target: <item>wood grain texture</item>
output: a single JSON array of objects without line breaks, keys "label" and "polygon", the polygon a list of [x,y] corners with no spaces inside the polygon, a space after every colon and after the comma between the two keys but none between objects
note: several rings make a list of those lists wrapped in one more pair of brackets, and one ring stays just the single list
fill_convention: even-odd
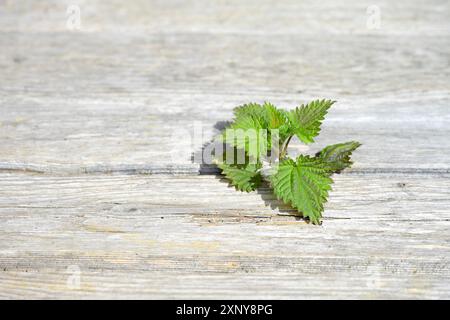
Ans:
[{"label": "wood grain texture", "polygon": [[[446,0],[417,0],[397,3],[387,0],[344,0],[338,1],[324,0],[319,3],[313,0],[286,0],[275,2],[271,0],[219,0],[212,2],[204,0],[168,1],[154,1],[138,0],[128,1],[126,7],[121,0],[111,0],[107,2],[100,0],[48,0],[44,2],[29,0],[16,1],[12,0],[1,0],[0,4],[5,13],[0,22],[2,29],[8,31],[41,32],[66,32],[66,10],[71,5],[78,5],[81,10],[82,21],[81,30],[87,32],[103,32],[108,31],[158,33],[198,33],[229,34],[242,33],[266,35],[271,34],[371,34],[376,33],[398,35],[447,35],[450,27],[448,16],[450,9]],[[376,30],[367,28],[367,9],[375,5],[381,9],[382,27]]]},{"label": "wood grain texture", "polygon": [[[434,168],[447,169],[450,158],[449,148],[443,148],[449,135],[450,38],[441,32],[448,23],[446,2],[437,1],[433,7],[421,2],[414,2],[399,9],[388,3],[381,3],[383,28],[371,31],[365,24],[367,6],[357,2],[348,2],[338,5],[286,2],[270,12],[278,18],[270,33],[256,24],[267,13],[270,3],[219,3],[203,8],[203,1],[193,5],[166,4],[136,1],[122,7],[124,24],[117,24],[119,3],[79,2],[84,30],[69,32],[63,23],[67,6],[64,2],[34,3],[32,12],[25,4],[8,1],[4,4],[4,16],[14,18],[16,25],[3,18],[0,31],[1,65],[0,87],[2,111],[0,118],[0,168],[55,173],[73,173],[130,170],[152,172],[167,172],[168,154],[179,149],[181,154],[170,159],[173,172],[196,172],[199,167],[191,164],[191,155],[213,136],[213,128],[216,122],[230,120],[232,107],[247,102],[269,100],[289,109],[310,99],[325,97],[339,101],[328,118],[318,146],[353,139],[359,139],[366,147],[357,165],[364,169],[385,168]],[[252,5],[263,11],[251,19],[243,19],[237,31],[218,17],[233,8],[238,16],[251,11]],[[403,25],[427,26],[436,32],[398,30],[388,23],[393,10],[406,17]],[[363,33],[344,31],[335,33],[316,24],[345,26],[343,13],[352,19],[358,18]],[[194,121],[201,122],[204,136],[199,140],[192,141]],[[301,22],[296,33],[288,32],[292,14]],[[136,12],[158,14],[160,19],[136,19]],[[177,22],[164,32],[154,26],[158,23],[165,24],[164,19]],[[189,19],[192,29],[178,30],[183,19]],[[197,15],[207,10],[209,19],[202,21]],[[316,14],[322,21],[309,19]],[[412,20],[414,11],[422,14]]]},{"label": "wood grain texture", "polygon": [[[174,167],[195,169],[190,156],[213,136],[216,122],[230,120],[232,107],[246,102],[267,100],[286,108],[291,108],[310,99],[327,97],[338,101],[326,121],[316,147],[356,139],[364,144],[365,152],[360,152],[357,166],[363,168],[448,168],[450,149],[440,147],[447,144],[449,133],[449,53],[450,41],[448,37],[377,38],[373,39],[349,37],[335,41],[331,54],[326,46],[330,42],[307,37],[292,39],[286,37],[220,36],[229,46],[219,41],[204,45],[211,36],[196,35],[174,36],[178,40],[167,44],[164,36],[116,37],[112,35],[75,35],[69,34],[19,35],[8,33],[1,35],[5,69],[1,76],[2,86],[0,126],[0,165],[3,169],[35,167],[44,172],[71,172],[98,171],[102,165],[108,172],[124,166],[165,166],[169,160]],[[21,63],[12,62],[19,52],[34,52]],[[199,123],[204,135],[194,141],[194,128]],[[238,48],[246,41],[252,43],[244,50]],[[77,39],[78,43],[67,46],[69,38]],[[396,46],[409,48],[395,54]],[[351,61],[345,60],[346,56],[356,57]],[[268,52],[265,58],[257,52]],[[101,61],[96,61],[95,55],[102,56]],[[223,64],[233,58],[234,64]],[[371,45],[380,47],[375,53]],[[178,155],[173,158],[169,155],[174,151]],[[23,38],[17,43],[12,39]],[[310,64],[317,59],[322,62]],[[292,44],[285,49],[286,42]]]},{"label": "wood grain texture", "polygon": [[[215,176],[187,176],[89,175],[62,177],[22,174],[2,174],[0,181],[1,190],[5,190],[0,198],[0,240],[2,247],[0,254],[0,296],[12,298],[23,296],[53,298],[73,297],[132,298],[332,298],[448,298],[450,281],[449,253],[450,201],[450,175],[396,175],[386,174],[337,176],[334,191],[327,206],[324,224],[320,227],[307,224],[293,216],[294,212],[277,201],[266,187],[258,193],[239,193]],[[79,267],[81,278],[80,289],[71,289],[66,285],[72,265]]]},{"label": "wood grain texture", "polygon": [[[187,1],[30,1],[0,1],[0,298],[404,298],[450,298],[450,26],[448,1],[334,1]],[[316,145],[307,150],[295,140],[289,152],[314,152],[328,144],[358,139],[364,145],[353,155],[356,162],[352,169],[338,176],[325,211],[324,226],[313,226],[294,216],[294,211],[275,200],[268,187],[251,194],[237,192],[220,179],[215,169],[192,162],[192,157],[212,138],[221,122],[231,120],[233,107],[246,102],[267,100],[286,108],[320,97],[338,100],[325,121]],[[68,5],[80,6],[81,28],[77,32],[66,29]],[[367,28],[368,6],[377,5],[381,14],[380,29]],[[80,288],[67,284],[80,272]],[[192,136],[199,125],[204,130],[201,137]]]}]

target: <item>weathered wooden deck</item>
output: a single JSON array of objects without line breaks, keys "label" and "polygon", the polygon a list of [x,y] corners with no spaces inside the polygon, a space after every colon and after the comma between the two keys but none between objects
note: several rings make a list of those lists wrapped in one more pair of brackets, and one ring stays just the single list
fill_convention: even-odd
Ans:
[{"label": "weathered wooden deck", "polygon": [[[396,3],[389,1],[296,1],[4,1],[0,1],[0,298],[450,298],[450,4],[446,1],[412,1]],[[211,170],[200,171],[200,165],[191,162],[191,155],[213,136],[215,123],[230,120],[232,107],[245,102],[268,100],[287,109],[314,98],[330,98],[338,101],[324,123],[316,148],[354,138],[364,144],[354,155],[355,167],[335,177],[334,189],[327,204],[323,226],[312,226],[293,216],[293,211],[276,201],[268,189],[248,194],[237,192]],[[67,29],[67,6],[80,6],[80,30]],[[380,8],[380,29],[367,27],[371,4]],[[204,140],[175,139],[173,133],[188,137],[200,122],[204,129]]]}]

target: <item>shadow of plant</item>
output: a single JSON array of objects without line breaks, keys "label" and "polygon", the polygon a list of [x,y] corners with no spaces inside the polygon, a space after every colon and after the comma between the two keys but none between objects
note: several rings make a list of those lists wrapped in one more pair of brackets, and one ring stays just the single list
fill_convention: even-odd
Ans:
[{"label": "shadow of plant", "polygon": [[[296,220],[305,220],[297,210],[277,199],[272,189],[267,181],[263,181],[260,187],[255,191],[263,200],[266,207],[269,206],[273,210],[277,210],[281,214],[286,214],[295,217]],[[237,189],[221,174],[221,171],[215,164],[205,163],[204,158],[205,150],[208,151],[214,146],[214,139],[212,139],[202,145],[201,149],[192,153],[191,160],[194,164],[195,160],[201,159],[199,166],[199,175],[214,175],[216,179],[222,183],[226,183],[229,188]],[[212,127],[219,132],[225,129],[231,122],[227,121],[219,121]]]}]

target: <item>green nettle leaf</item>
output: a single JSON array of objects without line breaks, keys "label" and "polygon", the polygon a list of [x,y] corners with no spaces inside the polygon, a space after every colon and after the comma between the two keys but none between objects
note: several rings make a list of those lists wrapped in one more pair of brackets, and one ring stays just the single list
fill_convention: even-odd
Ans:
[{"label": "green nettle leaf", "polygon": [[[271,103],[266,102],[262,105],[254,103],[245,104],[234,109],[234,120],[224,132],[216,139],[226,145],[225,152],[215,156],[219,168],[232,185],[239,190],[249,192],[257,189],[265,178],[270,183],[276,196],[299,211],[314,224],[320,224],[325,203],[333,181],[330,176],[334,173],[338,173],[351,166],[352,162],[349,156],[362,144],[354,141],[327,146],[313,157],[308,155],[300,155],[294,160],[287,155],[287,148],[293,134],[305,143],[312,143],[320,131],[320,127],[324,118],[334,101],[328,100],[316,100],[299,107],[289,112],[279,109]],[[279,162],[278,166],[273,166],[267,160],[271,155],[273,160],[272,150],[277,150]],[[277,141],[278,145],[276,149],[272,149],[272,141]],[[232,152],[231,160],[227,158],[227,152]],[[272,140],[276,133],[278,140]]]},{"label": "green nettle leaf", "polygon": [[320,223],[321,215],[323,208],[323,203],[327,202],[328,192],[331,188],[333,181],[330,177],[331,172],[326,162],[316,157],[312,158],[308,156],[300,155],[296,160],[288,159],[280,163],[277,173],[272,176],[272,186],[277,197],[287,203],[291,203],[293,207],[302,212],[304,217],[308,217],[315,224]]},{"label": "green nettle leaf", "polygon": [[328,164],[333,172],[339,173],[346,168],[351,166],[353,162],[351,161],[350,157],[352,152],[358,148],[361,144],[355,141],[349,141],[351,142],[342,143],[328,146],[315,155],[320,158]]},{"label": "green nettle leaf", "polygon": [[247,129],[237,128],[233,126],[223,133],[222,139],[226,144],[230,146],[235,147],[240,150],[244,150],[249,157],[253,159],[257,159],[261,156],[266,153],[267,141],[267,130],[260,128],[251,128]]},{"label": "green nettle leaf", "polygon": [[258,150],[261,144],[259,136],[260,132],[266,125],[264,117],[264,110],[261,105],[255,103],[245,104],[234,109],[235,119],[233,123],[223,132],[222,140],[231,146],[239,149],[243,149],[251,156],[257,158],[262,151]]},{"label": "green nettle leaf", "polygon": [[248,192],[256,190],[256,188],[260,186],[261,182],[261,176],[258,170],[261,167],[257,164],[237,165],[230,165],[223,163],[217,165],[222,171],[223,174],[229,179],[231,184],[239,190]]},{"label": "green nettle leaf", "polygon": [[[287,115],[285,111],[277,109],[274,105],[266,102],[264,105],[266,114],[267,128],[270,130],[277,129],[279,133],[279,138],[281,142],[287,139],[290,133],[290,129],[289,120]],[[270,139],[270,135],[268,138]]]},{"label": "green nettle leaf", "polygon": [[329,108],[335,103],[335,101],[327,100],[315,100],[306,105],[302,105],[293,110],[288,114],[292,125],[292,131],[299,139],[305,143],[310,143],[314,142],[314,138],[319,134],[322,121],[327,113]]},{"label": "green nettle leaf", "polygon": [[270,141],[270,135],[268,135],[268,129],[272,129],[269,123],[271,121],[276,121],[268,114],[269,106],[266,105],[262,106],[255,103],[252,103],[234,108],[235,120],[223,134],[222,139],[229,145],[240,149],[244,149],[250,157],[257,159],[267,154],[267,148],[271,148]]},{"label": "green nettle leaf", "polygon": [[257,117],[262,119],[265,118],[265,111],[264,107],[259,104],[255,103],[248,103],[250,104],[245,104],[234,108],[234,115],[236,120],[240,119],[242,117],[246,116]]}]

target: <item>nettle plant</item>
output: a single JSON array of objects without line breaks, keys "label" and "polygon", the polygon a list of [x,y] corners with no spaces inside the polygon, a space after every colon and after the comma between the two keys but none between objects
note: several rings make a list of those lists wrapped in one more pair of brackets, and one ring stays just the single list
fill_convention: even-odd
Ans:
[{"label": "nettle plant", "polygon": [[336,101],[326,100],[316,100],[289,111],[282,110],[267,102],[261,105],[254,103],[245,104],[234,109],[234,120],[216,137],[215,162],[225,176],[236,189],[248,192],[256,190],[264,180],[269,182],[277,198],[297,209],[303,216],[314,224],[320,224],[325,203],[333,181],[330,176],[351,166],[350,154],[361,145],[357,141],[352,141],[328,146],[314,155],[300,155],[296,158],[290,158],[287,152],[289,143],[293,136],[297,136],[299,140],[306,144],[311,144],[319,133],[321,124],[329,109]]}]

